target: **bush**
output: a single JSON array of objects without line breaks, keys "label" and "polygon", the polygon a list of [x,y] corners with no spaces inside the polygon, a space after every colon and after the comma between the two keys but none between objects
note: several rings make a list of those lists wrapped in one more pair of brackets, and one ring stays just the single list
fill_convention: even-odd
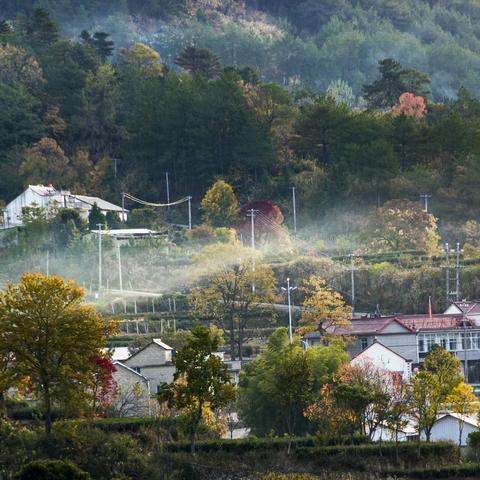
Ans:
[{"label": "bush", "polygon": [[384,473],[394,477],[404,477],[422,479],[432,479],[453,478],[478,477],[480,474],[480,464],[464,464],[462,465],[448,465],[436,468],[424,468],[404,469],[400,470],[390,469],[383,472]]},{"label": "bush", "polygon": [[[206,453],[220,451],[236,454],[240,454],[255,450],[279,450],[286,449],[290,441],[289,437],[282,437],[280,438],[251,438],[235,440],[210,440],[200,441],[196,443],[196,448],[198,452]],[[314,447],[316,440],[314,437],[296,437],[291,440],[292,442],[291,448],[294,450],[299,448]],[[167,450],[171,452],[190,452],[190,442],[176,442],[166,445]]]},{"label": "bush", "polygon": [[[360,445],[344,445],[320,447],[302,447],[298,448],[296,453],[299,458],[311,459],[314,458],[322,462],[341,459],[343,464],[346,461],[353,466],[362,467],[360,463],[364,460],[373,459],[380,456],[384,460],[396,462],[396,446],[394,442],[387,442],[385,443],[375,443]],[[453,463],[458,460],[458,449],[456,445],[450,442],[430,442],[420,444],[420,458],[425,461],[432,458],[438,459],[437,464]],[[398,444],[398,454],[402,461],[415,463],[418,462],[418,451],[419,447],[417,443],[406,442]]]},{"label": "bush", "polygon": [[80,469],[72,463],[66,461],[54,460],[39,460],[32,462],[23,467],[16,477],[19,480],[90,480],[91,476],[86,472]]}]

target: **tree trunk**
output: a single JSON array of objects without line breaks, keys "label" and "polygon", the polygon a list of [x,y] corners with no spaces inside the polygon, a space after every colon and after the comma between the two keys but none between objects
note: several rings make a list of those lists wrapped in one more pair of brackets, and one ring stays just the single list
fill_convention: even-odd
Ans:
[{"label": "tree trunk", "polygon": [[235,327],[234,316],[232,313],[230,316],[230,350],[231,360],[235,360],[236,357],[235,352]]},{"label": "tree trunk", "polygon": [[6,417],[5,398],[5,393],[4,391],[0,391],[0,418],[2,418]]},{"label": "tree trunk", "polygon": [[196,439],[196,433],[198,429],[199,424],[202,417],[203,403],[199,402],[196,418],[195,418],[191,428],[190,435],[190,451],[192,456],[196,456],[196,449],[195,445]]},{"label": "tree trunk", "polygon": [[45,413],[44,411],[45,419],[44,425],[45,429],[45,433],[49,436],[50,436],[52,428],[52,409],[50,391],[48,384],[44,387],[44,393]]},{"label": "tree trunk", "polygon": [[460,421],[459,424],[459,447],[461,447],[462,440],[463,426],[463,422]]}]

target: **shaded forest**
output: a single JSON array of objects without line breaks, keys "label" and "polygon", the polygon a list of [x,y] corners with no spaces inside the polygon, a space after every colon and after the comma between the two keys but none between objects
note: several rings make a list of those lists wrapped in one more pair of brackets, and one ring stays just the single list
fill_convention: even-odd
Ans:
[{"label": "shaded forest", "polygon": [[165,201],[165,171],[171,174],[172,199],[192,194],[196,206],[214,179],[221,176],[233,186],[242,204],[254,199],[270,198],[289,214],[291,186],[296,184],[301,214],[307,222],[322,219],[333,208],[359,213],[397,197],[416,201],[423,192],[434,195],[430,202],[444,232],[478,216],[479,147],[480,104],[476,98],[478,75],[476,19],[480,14],[475,2],[367,2],[271,2],[159,1],[78,2],[71,0],[24,2],[5,1],[1,5],[0,56],[0,201],[9,202],[27,183],[44,183],[99,195],[118,204],[122,190],[152,201]]}]

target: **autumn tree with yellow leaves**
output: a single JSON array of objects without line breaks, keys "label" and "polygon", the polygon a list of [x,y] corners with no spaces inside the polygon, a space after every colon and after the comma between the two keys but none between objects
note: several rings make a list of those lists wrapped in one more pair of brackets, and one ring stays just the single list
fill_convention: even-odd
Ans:
[{"label": "autumn tree with yellow leaves", "polygon": [[446,402],[452,412],[460,415],[457,419],[459,427],[459,447],[462,443],[462,435],[465,423],[465,417],[470,416],[476,416],[480,411],[480,404],[476,396],[473,392],[473,387],[463,382],[456,385],[448,397]]},{"label": "autumn tree with yellow leaves", "polygon": [[304,309],[300,321],[301,326],[300,333],[306,333],[318,330],[326,342],[335,330],[347,331],[351,328],[352,308],[345,301],[340,293],[327,286],[325,280],[317,276],[311,276],[306,282],[302,290],[306,295],[303,305]]},{"label": "autumn tree with yellow leaves", "polygon": [[116,325],[96,312],[95,308],[85,303],[85,291],[73,281],[66,281],[58,276],[48,276],[38,273],[25,273],[18,284],[9,284],[4,292],[0,294],[0,357],[9,356],[13,361],[13,370],[17,379],[27,379],[31,392],[38,397],[45,423],[45,430],[48,435],[52,427],[52,410],[55,405],[67,405],[73,398],[78,399],[84,397],[94,366],[90,360],[92,356],[101,354],[101,349],[105,346],[107,337],[115,331]]}]

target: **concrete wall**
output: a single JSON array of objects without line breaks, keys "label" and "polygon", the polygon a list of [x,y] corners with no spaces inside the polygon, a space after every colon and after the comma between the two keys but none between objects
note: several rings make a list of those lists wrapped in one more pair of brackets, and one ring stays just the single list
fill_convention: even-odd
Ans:
[{"label": "concrete wall", "polygon": [[164,365],[166,363],[171,362],[172,350],[166,350],[154,343],[151,343],[145,348],[134,355],[125,361],[124,363],[131,368],[139,367],[154,366]]},{"label": "concrete wall", "polygon": [[116,370],[112,376],[117,384],[118,395],[113,406],[119,416],[144,416],[149,414],[150,392],[148,381],[142,378],[141,376],[118,364],[115,365]]},{"label": "concrete wall", "polygon": [[173,382],[173,376],[175,372],[175,366],[167,364],[162,366],[155,366],[137,367],[140,373],[147,378],[150,382],[150,387],[152,394],[156,394],[160,386],[164,384]]}]

